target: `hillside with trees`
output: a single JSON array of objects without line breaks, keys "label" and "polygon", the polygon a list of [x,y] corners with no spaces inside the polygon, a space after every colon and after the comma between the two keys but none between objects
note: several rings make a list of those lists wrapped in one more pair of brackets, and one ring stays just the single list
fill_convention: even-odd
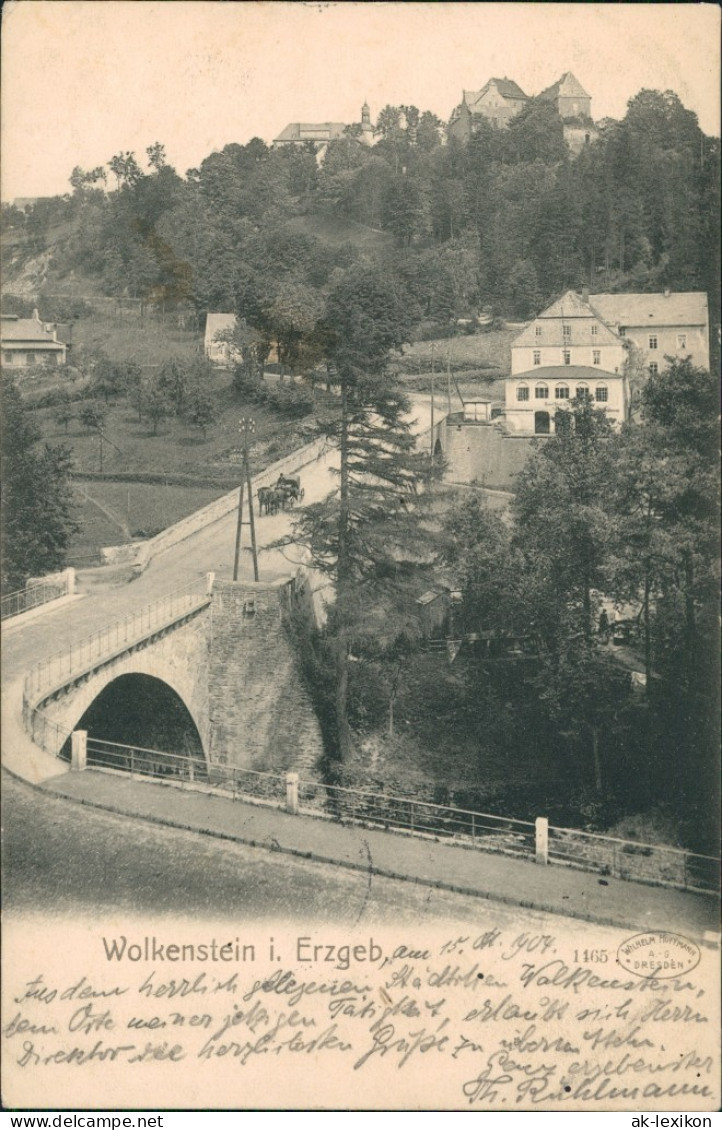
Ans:
[{"label": "hillside with trees", "polygon": [[72,170],[69,195],[40,201],[26,213],[4,206],[6,237],[4,271],[8,292],[31,256],[44,262],[45,290],[133,297],[165,309],[235,310],[260,332],[278,339],[302,368],[297,349],[313,334],[323,300],[340,272],[374,260],[390,278],[414,325],[431,320],[443,333],[450,320],[487,306],[504,317],[528,318],[567,288],[587,284],[603,290],[705,290],[713,311],[719,309],[719,140],[703,135],[695,116],[674,93],[645,90],[630,100],[624,120],[601,122],[599,137],[573,158],[564,144],[561,120],[549,104],[535,99],[502,131],[483,121],[468,145],[441,144],[438,119],[413,107],[384,107],[378,118],[378,144],[368,149],[349,131],[330,145],[320,166],[312,146],[271,149],[257,138],[245,145],[230,144],[182,176],[167,163],[162,143],[148,146],[143,168],[133,153],[116,153],[103,168]]},{"label": "hillside with trees", "polygon": [[[527,818],[545,811],[562,823],[665,839],[706,851],[715,840],[718,734],[718,337],[712,316],[712,375],[679,360],[646,382],[636,423],[617,432],[589,401],[575,401],[520,475],[513,504],[502,520],[469,492],[434,509],[437,488],[404,423],[405,400],[390,371],[392,354],[407,342],[449,336],[458,320],[486,308],[490,317],[527,319],[565,290],[585,284],[610,291],[704,290],[719,311],[719,141],[705,136],[675,94],[643,91],[630,101],[624,120],[601,123],[598,138],[573,159],[564,143],[561,121],[548,104],[535,100],[502,131],[483,123],[467,145],[440,143],[438,120],[411,107],[386,107],[379,116],[380,141],[369,149],[351,131],[329,145],[321,165],[312,147],[271,150],[261,141],[228,145],[182,177],[167,164],[162,144],[149,146],[144,169],[132,153],[118,153],[102,168],[72,171],[70,195],[40,202],[26,213],[5,208],[8,291],[33,259],[43,264],[47,294],[109,296],[200,320],[208,309],[237,312],[240,361],[221,397],[202,363],[170,358],[143,375],[132,361],[96,355],[87,371],[90,405],[48,404],[64,432],[74,411],[100,454],[104,418],[129,404],[142,423],[148,450],[171,419],[203,446],[225,396],[229,412],[258,405],[293,439],[291,421],[337,440],[342,464],[337,492],[299,513],[294,536],[333,582],[337,598],[324,631],[304,636],[304,663],[323,727],[331,777]],[[62,448],[42,452],[11,392],[15,439],[9,446],[7,534],[24,507],[46,526],[53,545],[28,549],[46,568],[61,555],[73,524],[66,497],[67,463]],[[426,585],[450,583],[462,593],[459,637],[521,642],[506,655],[464,646],[454,657],[423,652],[415,601]],[[599,628],[604,599],[636,605],[645,678],[634,681]],[[271,385],[262,378],[273,345],[282,372],[311,379]],[[19,577],[31,570],[27,554],[13,566]]]}]

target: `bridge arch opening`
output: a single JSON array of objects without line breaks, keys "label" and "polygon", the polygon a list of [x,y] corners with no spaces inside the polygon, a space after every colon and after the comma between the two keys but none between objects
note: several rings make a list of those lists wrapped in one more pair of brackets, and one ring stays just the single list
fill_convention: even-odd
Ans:
[{"label": "bridge arch opening", "polygon": [[[198,764],[205,764],[202,740],[194,719],[180,696],[163,680],[146,674],[134,673],[119,676],[104,687],[76,723],[74,729],[87,730],[89,744],[94,740],[192,757]],[[62,756],[70,757],[70,744],[68,740],[62,752]]]}]

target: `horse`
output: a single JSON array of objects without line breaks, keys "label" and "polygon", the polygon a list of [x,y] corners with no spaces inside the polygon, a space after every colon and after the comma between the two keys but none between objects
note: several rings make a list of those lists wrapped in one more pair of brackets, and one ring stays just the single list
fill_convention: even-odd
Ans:
[{"label": "horse", "polygon": [[266,486],[258,488],[259,515],[271,513],[271,508],[274,501],[275,492],[273,488]]}]

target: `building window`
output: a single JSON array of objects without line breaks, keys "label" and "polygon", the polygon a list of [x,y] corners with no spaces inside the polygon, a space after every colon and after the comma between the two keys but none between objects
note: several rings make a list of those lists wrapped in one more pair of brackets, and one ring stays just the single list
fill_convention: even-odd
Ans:
[{"label": "building window", "polygon": [[565,400],[569,399],[569,387],[565,385],[560,385],[555,387],[555,398],[559,400]]},{"label": "building window", "polygon": [[595,323],[591,327],[591,332],[592,336],[597,336],[598,332],[598,327]]},{"label": "building window", "polygon": [[542,327],[538,325],[535,328],[535,336],[537,337],[541,337],[542,335]]},{"label": "building window", "polygon": [[593,365],[601,365],[601,351],[594,349],[593,352]]},{"label": "building window", "polygon": [[516,391],[516,395],[517,401],[529,401],[529,388],[525,386],[518,386]]},{"label": "building window", "polygon": [[535,350],[533,353],[533,364],[536,366],[541,364],[541,351]]},{"label": "building window", "polygon": [[649,371],[650,375],[657,375],[659,370],[658,363],[654,362],[649,363]]},{"label": "building window", "polygon": [[548,399],[548,387],[545,385],[537,385],[535,388],[535,398],[544,400]]},{"label": "building window", "polygon": [[606,386],[597,386],[595,392],[595,397],[597,402],[608,402],[608,390]]},{"label": "building window", "polygon": [[624,338],[626,335],[626,328],[621,326],[620,326],[618,330],[618,333],[621,338]]},{"label": "building window", "polygon": [[576,399],[581,401],[582,400],[588,399],[590,394],[588,386],[577,386],[575,392],[576,390]]},{"label": "building window", "polygon": [[649,335],[649,350],[656,350],[658,346],[658,340],[656,335]]},{"label": "building window", "polygon": [[571,326],[567,325],[563,325],[563,338],[571,338]]},{"label": "building window", "polygon": [[687,334],[677,334],[677,347],[681,349],[685,349],[687,345]]},{"label": "building window", "polygon": [[571,361],[571,354],[569,350],[563,350],[563,361],[564,365],[570,365]]},{"label": "building window", "polygon": [[26,352],[26,363],[30,365],[36,363],[36,356],[35,352]]},{"label": "building window", "polygon": [[12,364],[13,360],[13,356],[12,352],[3,352],[2,357],[3,363],[8,364]]}]

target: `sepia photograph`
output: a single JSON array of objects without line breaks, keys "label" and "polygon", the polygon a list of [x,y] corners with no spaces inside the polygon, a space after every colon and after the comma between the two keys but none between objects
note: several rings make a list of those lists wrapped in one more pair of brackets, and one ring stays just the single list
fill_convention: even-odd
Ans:
[{"label": "sepia photograph", "polygon": [[272,1111],[474,1111],[488,1118],[556,1113],[642,1115],[684,1112],[687,1126],[708,1127],[720,1104],[720,107],[720,8],[712,4],[255,2],[251,0],[6,0],[2,7],[1,481],[2,689],[2,1111],[87,1115],[83,1126],[182,1128],[173,1112]]}]

